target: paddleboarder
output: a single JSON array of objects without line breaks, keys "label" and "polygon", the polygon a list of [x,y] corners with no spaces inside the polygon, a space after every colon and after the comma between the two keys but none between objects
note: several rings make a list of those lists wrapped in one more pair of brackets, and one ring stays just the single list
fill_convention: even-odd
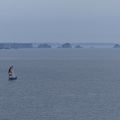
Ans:
[{"label": "paddleboarder", "polygon": [[14,68],[12,64],[9,68],[8,73],[9,79],[17,79],[17,78],[14,73]]}]

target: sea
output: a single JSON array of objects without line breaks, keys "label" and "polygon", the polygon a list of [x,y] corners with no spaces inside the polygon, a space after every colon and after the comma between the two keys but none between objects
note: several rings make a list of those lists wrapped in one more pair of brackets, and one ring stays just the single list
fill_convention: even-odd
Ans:
[{"label": "sea", "polygon": [[[98,48],[66,49],[62,49],[16,49],[0,50],[0,120],[120,120],[120,49],[108,48]],[[19,79],[12,81],[8,80],[8,67],[13,64],[15,73]]]}]

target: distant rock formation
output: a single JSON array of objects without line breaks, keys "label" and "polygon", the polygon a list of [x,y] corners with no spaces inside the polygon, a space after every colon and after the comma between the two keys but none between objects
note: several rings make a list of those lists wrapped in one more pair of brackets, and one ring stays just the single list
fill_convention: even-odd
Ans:
[{"label": "distant rock formation", "polygon": [[52,46],[46,43],[45,43],[38,45],[38,48],[51,48]]},{"label": "distant rock formation", "polygon": [[119,44],[115,44],[113,48],[120,48],[120,45]]},{"label": "distant rock formation", "polygon": [[79,45],[76,45],[75,48],[83,48]]},{"label": "distant rock formation", "polygon": [[62,46],[62,48],[72,48],[72,45],[69,43],[64,43]]}]

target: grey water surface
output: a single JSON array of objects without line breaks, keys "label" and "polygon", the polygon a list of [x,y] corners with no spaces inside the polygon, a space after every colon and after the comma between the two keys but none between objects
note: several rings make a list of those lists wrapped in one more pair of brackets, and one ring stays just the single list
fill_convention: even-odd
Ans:
[{"label": "grey water surface", "polygon": [[[120,120],[120,49],[22,49],[20,50],[0,50],[0,120]],[[15,81],[8,81],[7,71],[10,64],[13,64],[15,68],[15,72],[19,79]]]}]

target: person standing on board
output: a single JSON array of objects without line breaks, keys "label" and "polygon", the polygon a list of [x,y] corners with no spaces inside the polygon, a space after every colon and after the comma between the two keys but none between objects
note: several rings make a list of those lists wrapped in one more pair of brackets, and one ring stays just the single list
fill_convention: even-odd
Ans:
[{"label": "person standing on board", "polygon": [[12,78],[13,78],[13,66],[12,64],[9,68],[8,73],[9,79]]},{"label": "person standing on board", "polygon": [[13,65],[12,64],[9,68],[8,72],[9,80],[16,80],[17,78],[17,76],[15,76],[14,69]]}]

